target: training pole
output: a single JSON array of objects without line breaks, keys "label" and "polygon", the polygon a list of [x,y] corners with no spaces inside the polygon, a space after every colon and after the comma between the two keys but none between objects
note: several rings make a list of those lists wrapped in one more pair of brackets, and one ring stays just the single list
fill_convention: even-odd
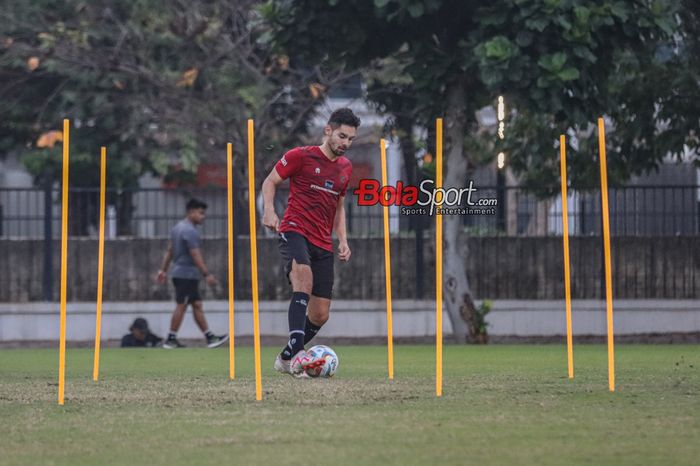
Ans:
[{"label": "training pole", "polygon": [[[388,369],[389,379],[392,380],[394,375],[393,352],[393,331],[392,308],[391,279],[391,265],[389,221],[389,207],[384,204],[383,209],[384,233],[385,259],[385,280],[386,296],[387,328],[388,360]],[[381,156],[382,186],[388,186],[387,175],[386,152],[386,139],[380,139]]]},{"label": "training pole", "polygon": [[98,261],[97,292],[96,317],[96,328],[94,357],[93,380],[97,383],[99,376],[100,346],[101,336],[102,305],[103,293],[104,255],[105,216],[106,176],[106,147],[101,147],[100,162],[101,171],[100,180],[100,207],[99,228]]},{"label": "training pole", "polygon": [[260,349],[259,313],[258,290],[257,250],[256,237],[256,213],[255,180],[254,155],[254,120],[248,119],[248,159],[249,181],[249,214],[250,236],[251,270],[254,329],[255,376],[256,388],[256,400],[260,401],[262,397],[261,372]]},{"label": "training pole", "polygon": [[235,356],[234,333],[234,246],[233,217],[233,198],[232,175],[232,143],[227,143],[227,187],[228,209],[228,283],[229,305],[229,375],[232,381],[235,377]]},{"label": "training pole", "polygon": [[67,262],[68,240],[68,203],[69,181],[69,137],[70,123],[68,119],[63,119],[63,166],[62,189],[62,225],[61,248],[60,314],[60,334],[59,357],[59,374],[58,405],[64,405],[65,380],[66,318],[67,284]]},{"label": "training pole", "polygon": [[614,392],[615,388],[614,340],[612,288],[612,277],[610,235],[608,198],[607,171],[606,149],[605,140],[605,130],[603,118],[598,118],[598,125],[600,161],[602,215],[604,242],[605,266],[606,294],[607,319],[608,361],[609,391]]},{"label": "training pole", "polygon": [[[436,212],[436,274],[436,396],[442,396],[442,342],[443,344],[442,323],[442,250],[443,246],[442,239],[442,216]],[[436,171],[435,190],[442,188],[442,154],[443,120],[439,117],[436,121]]]},{"label": "training pole", "polygon": [[573,354],[572,327],[571,302],[570,271],[569,237],[568,220],[567,175],[566,160],[566,140],[565,135],[560,135],[560,157],[561,179],[562,213],[563,237],[564,268],[565,290],[566,316],[567,344],[568,376],[572,380],[574,377]]}]

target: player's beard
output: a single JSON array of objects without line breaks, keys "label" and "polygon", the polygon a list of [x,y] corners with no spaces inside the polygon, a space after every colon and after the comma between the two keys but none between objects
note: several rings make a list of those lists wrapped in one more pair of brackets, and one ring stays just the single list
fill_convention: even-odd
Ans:
[{"label": "player's beard", "polygon": [[329,146],[334,155],[338,157],[343,156],[346,150],[345,148],[344,148],[339,144],[334,147],[334,145],[333,144],[329,144]]}]

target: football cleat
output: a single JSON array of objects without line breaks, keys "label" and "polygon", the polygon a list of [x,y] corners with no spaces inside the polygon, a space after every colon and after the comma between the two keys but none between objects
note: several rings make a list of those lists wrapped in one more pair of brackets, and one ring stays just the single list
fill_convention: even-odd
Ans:
[{"label": "football cleat", "polygon": [[325,360],[320,358],[315,357],[311,355],[304,350],[301,350],[293,357],[290,363],[290,372],[292,375],[297,376],[300,374],[305,373],[306,370],[315,368],[325,364]]},{"label": "football cleat", "polygon": [[291,361],[282,359],[280,354],[278,354],[275,360],[274,365],[274,369],[281,373],[290,374],[291,374],[291,368],[290,370]]}]

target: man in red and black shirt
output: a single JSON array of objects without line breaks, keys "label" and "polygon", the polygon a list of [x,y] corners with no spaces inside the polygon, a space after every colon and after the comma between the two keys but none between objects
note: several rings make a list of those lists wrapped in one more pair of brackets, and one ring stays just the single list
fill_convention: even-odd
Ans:
[{"label": "man in red and black shirt", "polygon": [[[351,252],[347,242],[344,203],[345,195],[352,171],[352,164],[344,155],[354,140],[360,121],[349,108],[341,108],[332,113],[324,130],[324,140],[320,146],[299,147],[286,152],[264,182],[262,188],[264,203],[263,225],[279,233],[279,247],[285,263],[285,269],[293,290],[289,311],[289,342],[275,360],[275,367],[278,371],[298,376],[303,375],[304,371],[324,362],[315,360],[305,352],[304,346],[313,338],[328,319],[334,278],[332,234],[334,230],[339,241],[338,256],[343,263],[350,259]],[[281,222],[274,210],[273,201],[277,185],[290,178],[290,191],[287,209]]]}]

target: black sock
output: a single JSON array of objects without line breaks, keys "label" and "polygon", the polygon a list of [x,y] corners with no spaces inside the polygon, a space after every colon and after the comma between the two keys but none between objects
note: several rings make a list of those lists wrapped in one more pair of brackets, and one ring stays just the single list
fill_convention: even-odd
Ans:
[{"label": "black sock", "polygon": [[316,335],[321,328],[321,326],[316,325],[311,322],[307,315],[305,325],[304,345],[310,342]]},{"label": "black sock", "polygon": [[214,334],[209,330],[207,330],[204,334],[207,339],[210,339],[214,337]]},{"label": "black sock", "polygon": [[292,356],[304,349],[304,332],[306,316],[306,309],[308,305],[309,294],[301,292],[294,292],[290,303],[288,315],[289,329],[289,341],[281,353],[282,360],[291,360]]},{"label": "black sock", "polygon": [[176,338],[176,333],[172,332],[169,332],[168,336],[168,340],[175,340]]}]

